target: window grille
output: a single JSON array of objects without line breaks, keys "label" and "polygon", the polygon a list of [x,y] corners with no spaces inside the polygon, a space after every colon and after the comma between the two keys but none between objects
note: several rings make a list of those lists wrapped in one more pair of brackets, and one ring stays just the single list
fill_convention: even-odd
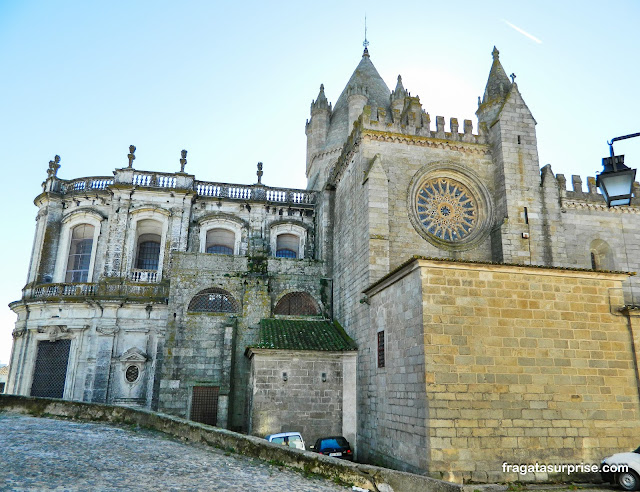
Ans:
[{"label": "window grille", "polygon": [[219,387],[209,386],[194,386],[192,394],[191,411],[190,418],[194,421],[215,426],[217,423],[218,397],[219,391]]},{"label": "window grille", "polygon": [[320,315],[320,311],[318,306],[314,299],[306,292],[292,292],[294,293],[289,293],[282,297],[275,307],[274,312],[275,315],[293,315],[306,316],[304,315],[315,316]]},{"label": "window grille", "polygon": [[125,377],[128,382],[132,383],[137,381],[139,377],[139,369],[136,365],[131,365],[126,368],[125,375]]},{"label": "window grille", "polygon": [[[140,238],[136,263],[136,268],[147,270],[158,270],[160,247],[160,240],[159,236],[153,235],[142,235]],[[146,240],[146,236],[156,236],[151,240]]]},{"label": "window grille", "polygon": [[94,226],[87,224],[82,224],[73,228],[71,238],[65,282],[87,282],[88,278],[91,256],[94,232]]},{"label": "window grille", "polygon": [[64,390],[71,339],[63,339],[54,342],[44,341],[38,341],[36,361],[31,389],[31,396],[55,398],[63,398]]},{"label": "window grille", "polygon": [[378,352],[378,368],[385,368],[385,350],[384,335],[384,331],[377,332]]},{"label": "window grille", "polygon": [[224,290],[215,288],[211,288],[200,292],[193,297],[188,306],[188,311],[197,312],[207,312],[234,313],[238,311],[238,306],[236,301],[230,293]]}]

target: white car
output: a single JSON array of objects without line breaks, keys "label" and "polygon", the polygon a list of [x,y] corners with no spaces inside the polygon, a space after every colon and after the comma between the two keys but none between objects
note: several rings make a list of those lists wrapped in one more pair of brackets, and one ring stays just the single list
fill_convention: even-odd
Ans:
[{"label": "white car", "polygon": [[282,432],[284,433],[271,434],[266,436],[265,439],[272,443],[279,444],[290,447],[305,450],[305,444],[303,438],[299,432]]},{"label": "white car", "polygon": [[626,491],[631,491],[640,490],[640,446],[634,451],[615,454],[602,460],[601,473],[602,479],[606,482],[617,484]]}]

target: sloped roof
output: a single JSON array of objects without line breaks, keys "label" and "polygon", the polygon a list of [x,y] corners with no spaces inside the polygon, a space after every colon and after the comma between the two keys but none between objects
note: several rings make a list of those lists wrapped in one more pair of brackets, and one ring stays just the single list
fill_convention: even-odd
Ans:
[{"label": "sloped roof", "polygon": [[9,371],[9,366],[7,365],[0,367],[0,376],[4,375],[8,375]]},{"label": "sloped roof", "polygon": [[348,91],[352,88],[365,88],[368,95],[368,104],[375,108],[382,107],[388,110],[390,109],[390,90],[379,74],[372,62],[366,50],[362,58],[335,104],[331,117],[330,126],[327,138],[326,148],[332,148],[343,144],[346,140],[351,130],[348,126],[349,122],[348,105]]},{"label": "sloped roof", "polygon": [[338,323],[327,320],[273,319],[262,319],[260,328],[259,341],[255,348],[272,349],[325,351],[347,351],[356,349],[355,343]]}]

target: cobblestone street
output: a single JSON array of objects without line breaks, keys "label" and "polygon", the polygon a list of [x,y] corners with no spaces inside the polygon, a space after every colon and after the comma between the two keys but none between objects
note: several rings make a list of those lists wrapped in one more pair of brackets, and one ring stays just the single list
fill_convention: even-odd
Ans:
[{"label": "cobblestone street", "polygon": [[344,491],[348,489],[323,479],[305,478],[302,474],[257,460],[227,453],[217,449],[199,445],[187,444],[158,432],[100,424],[39,418],[0,412],[0,491],[40,490],[90,491],[146,490],[179,491],[183,490],[310,491]]}]

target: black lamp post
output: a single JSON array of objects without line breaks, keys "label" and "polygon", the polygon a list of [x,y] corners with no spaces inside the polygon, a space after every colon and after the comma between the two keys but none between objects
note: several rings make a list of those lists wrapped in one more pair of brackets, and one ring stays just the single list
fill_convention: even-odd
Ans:
[{"label": "black lamp post", "polygon": [[636,169],[631,169],[624,164],[624,155],[615,156],[613,149],[613,142],[635,137],[640,136],[640,133],[633,134],[614,138],[608,143],[610,147],[610,157],[602,158],[603,171],[597,175],[596,184],[600,189],[608,207],[623,205],[629,205],[632,197],[632,186],[635,180]]}]

